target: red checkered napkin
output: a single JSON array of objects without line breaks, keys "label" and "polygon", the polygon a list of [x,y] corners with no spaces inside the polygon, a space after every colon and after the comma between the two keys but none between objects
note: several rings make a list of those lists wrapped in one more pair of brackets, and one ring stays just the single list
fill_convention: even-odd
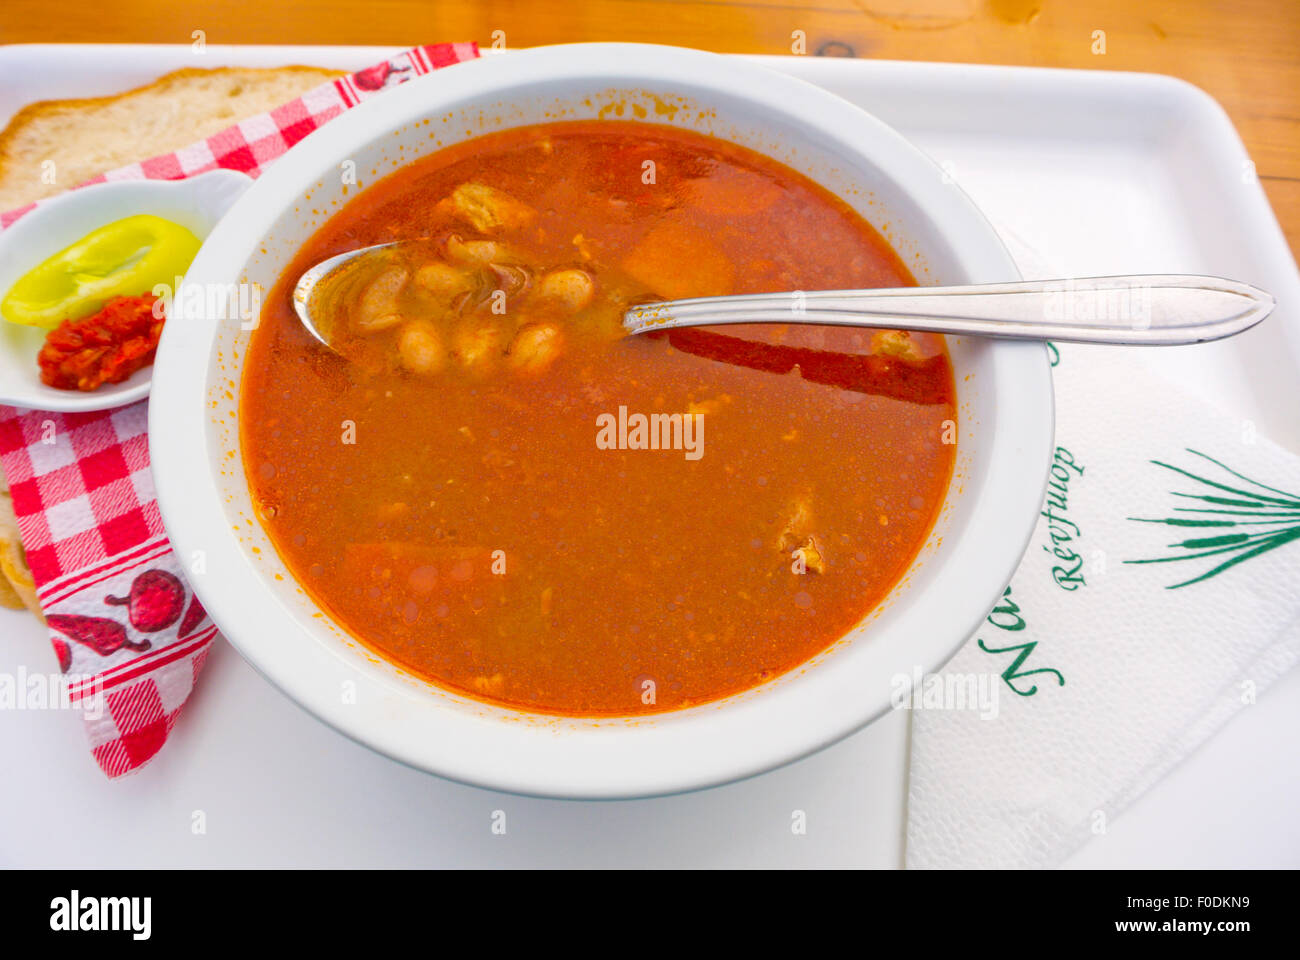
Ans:
[{"label": "red checkered napkin", "polygon": [[[107,776],[116,777],[139,768],[159,751],[192,689],[217,630],[185,582],[184,560],[172,552],[159,515],[151,474],[146,432],[147,400],[115,410],[70,415],[0,406],[0,462],[9,483],[20,532],[71,700],[82,705],[93,755]],[[323,85],[263,115],[249,118],[190,147],[104,174],[91,182],[130,179],[179,179],[221,167],[255,175],[307,135],[342,112],[385,89],[441,67],[477,57],[477,46],[467,43],[414,47],[387,61]],[[35,206],[0,214],[0,228],[7,227]]]}]

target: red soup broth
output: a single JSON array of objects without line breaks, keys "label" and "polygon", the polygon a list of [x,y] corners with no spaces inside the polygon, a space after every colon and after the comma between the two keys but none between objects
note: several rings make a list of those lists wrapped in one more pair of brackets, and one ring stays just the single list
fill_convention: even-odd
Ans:
[{"label": "red soup broth", "polygon": [[[377,654],[445,688],[516,708],[574,716],[640,715],[688,707],[744,691],[801,665],[853,629],[890,591],[924,544],[950,481],[956,404],[952,370],[941,336],[837,327],[751,324],[625,337],[620,320],[627,306],[656,299],[757,292],[915,285],[914,277],[880,234],[847,204],[799,173],[753,151],[694,132],[625,122],[570,122],[520,128],[477,138],[418,160],[360,192],[306,242],[269,296],[246,359],[239,410],[246,473],[261,521],[288,569],[329,616]],[[416,240],[354,270],[313,304],[338,352],[313,341],[294,314],[291,292],[303,270],[337,253],[394,240]]]}]

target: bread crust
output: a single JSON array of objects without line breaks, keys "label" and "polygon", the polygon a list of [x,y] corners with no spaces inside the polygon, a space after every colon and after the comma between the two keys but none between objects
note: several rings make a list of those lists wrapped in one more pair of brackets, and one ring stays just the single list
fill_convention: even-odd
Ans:
[{"label": "bread crust", "polygon": [[[181,148],[250,116],[274,107],[342,74],[338,71],[302,65],[269,68],[231,67],[178,69],[130,90],[100,97],[38,101],[22,107],[0,133],[0,210],[14,209],[77,185],[99,173]],[[84,169],[77,159],[88,155],[87,144],[76,144],[77,129],[102,125],[96,118],[110,109],[131,120],[133,107],[138,113],[139,124],[125,122],[115,125],[120,138],[106,143],[104,130],[95,131],[93,146],[105,164],[99,169]],[[141,136],[132,128],[165,127],[156,108],[164,104],[170,109],[185,109],[184,122],[175,125],[180,142],[165,142]],[[48,159],[75,172],[70,179],[58,174],[56,183],[41,182],[42,164]],[[242,97],[247,109],[227,111],[232,96]],[[235,92],[230,94],[228,81],[234,81]]]},{"label": "bread crust", "polygon": [[39,618],[43,619],[37,598],[33,579],[25,557],[6,479],[2,468],[0,468],[0,607],[15,609],[27,608]]}]

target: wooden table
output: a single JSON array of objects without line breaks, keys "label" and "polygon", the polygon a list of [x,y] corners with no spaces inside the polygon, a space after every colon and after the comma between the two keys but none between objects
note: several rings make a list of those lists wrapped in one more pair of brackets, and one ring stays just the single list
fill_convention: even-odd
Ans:
[{"label": "wooden table", "polygon": [[114,0],[109,8],[89,0],[5,0],[0,7],[0,42],[126,42],[189,43],[194,30],[202,30],[210,43],[387,44],[469,39],[517,47],[580,40],[619,40],[669,43],[721,51],[994,63],[1157,72],[1178,76],[1204,88],[1226,108],[1247,146],[1293,250],[1300,250],[1300,4],[1293,0],[804,0],[551,0],[141,0]]}]

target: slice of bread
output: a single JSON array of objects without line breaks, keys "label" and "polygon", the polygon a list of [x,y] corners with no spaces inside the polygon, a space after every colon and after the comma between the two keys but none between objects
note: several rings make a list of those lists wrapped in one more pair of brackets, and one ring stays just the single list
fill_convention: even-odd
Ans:
[{"label": "slice of bread", "polygon": [[4,471],[0,468],[0,606],[18,610],[25,607],[42,619],[31,572],[27,565]]},{"label": "slice of bread", "polygon": [[275,68],[187,68],[172,72],[147,85],[117,95],[88,99],[44,101],[23,107],[0,134],[0,211],[10,210],[71,188],[103,172],[188,146],[241,120],[266,111],[342,74],[316,67],[290,66]]}]

